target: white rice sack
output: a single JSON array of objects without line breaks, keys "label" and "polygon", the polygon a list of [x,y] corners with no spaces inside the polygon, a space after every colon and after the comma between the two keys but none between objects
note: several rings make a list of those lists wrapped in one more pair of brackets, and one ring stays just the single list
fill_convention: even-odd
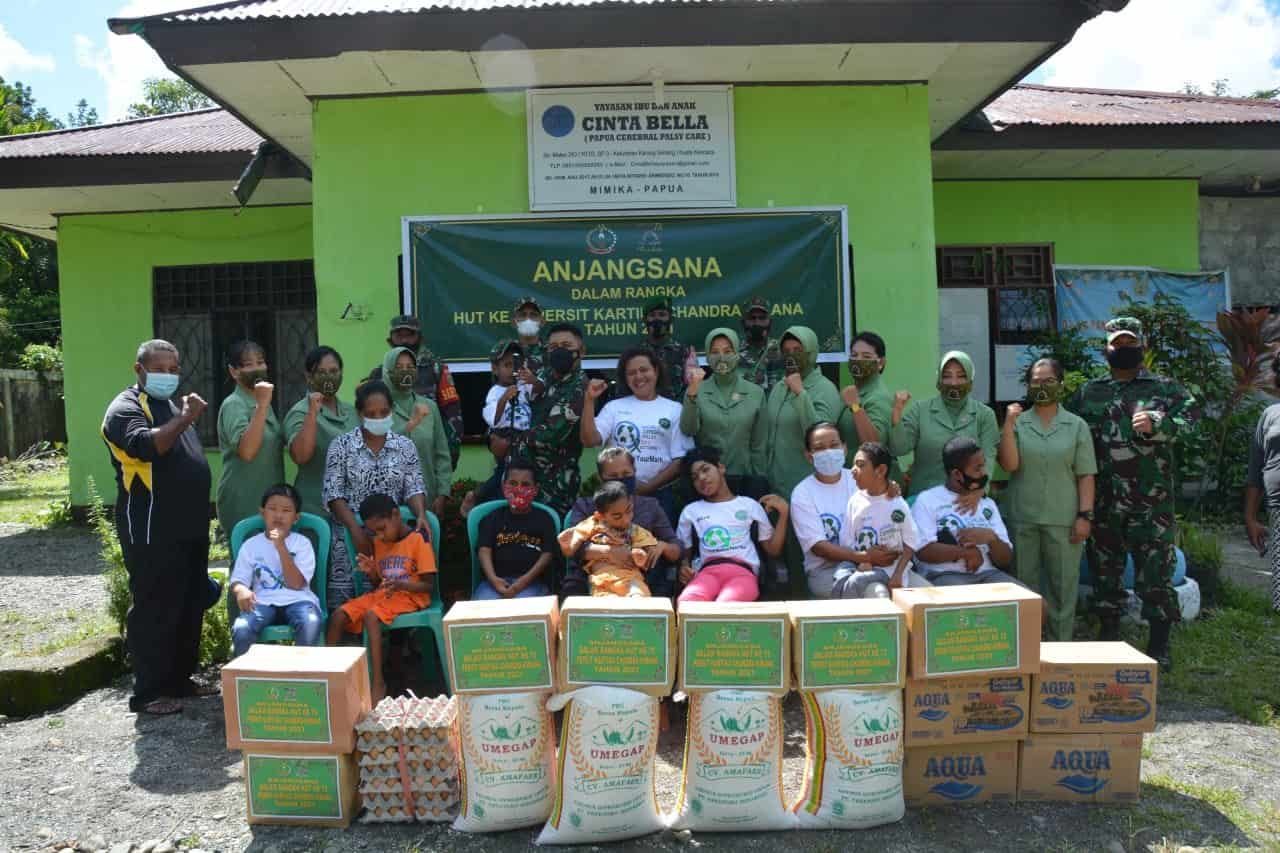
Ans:
[{"label": "white rice sack", "polygon": [[460,807],[452,828],[466,832],[495,832],[536,825],[550,814],[554,789],[554,726],[551,715],[545,708],[546,693],[458,696],[457,722],[460,757]]},{"label": "white rice sack", "polygon": [[838,689],[802,694],[806,718],[808,756],[803,793],[795,808],[801,829],[861,829],[898,821],[905,815],[902,775],[903,747],[902,690],[892,689]]},{"label": "white rice sack", "polygon": [[784,801],[782,787],[783,720],[780,699],[758,691],[722,690],[691,696],[681,789],[673,829],[714,831],[763,831],[795,829],[797,820]]},{"label": "white rice sack", "polygon": [[634,690],[602,686],[592,686],[553,697],[548,706],[553,711],[568,705],[563,717],[555,803],[550,816],[536,841],[537,845],[595,843],[625,839],[649,834],[665,828],[656,802],[654,765],[659,733],[659,700]]}]

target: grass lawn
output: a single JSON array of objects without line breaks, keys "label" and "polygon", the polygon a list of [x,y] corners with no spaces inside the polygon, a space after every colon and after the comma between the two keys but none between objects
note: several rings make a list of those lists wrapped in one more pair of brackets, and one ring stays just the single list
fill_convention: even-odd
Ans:
[{"label": "grass lawn", "polygon": [[65,456],[31,462],[16,462],[0,467],[0,523],[20,523],[43,527],[71,520],[65,505],[69,499],[69,477]]}]

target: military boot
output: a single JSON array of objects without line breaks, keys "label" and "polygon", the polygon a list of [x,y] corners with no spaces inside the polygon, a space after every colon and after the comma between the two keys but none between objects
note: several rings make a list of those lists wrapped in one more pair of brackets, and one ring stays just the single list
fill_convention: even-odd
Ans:
[{"label": "military boot", "polygon": [[1161,672],[1170,672],[1173,666],[1169,643],[1171,624],[1167,619],[1151,619],[1150,624],[1150,630],[1147,654],[1158,662]]}]

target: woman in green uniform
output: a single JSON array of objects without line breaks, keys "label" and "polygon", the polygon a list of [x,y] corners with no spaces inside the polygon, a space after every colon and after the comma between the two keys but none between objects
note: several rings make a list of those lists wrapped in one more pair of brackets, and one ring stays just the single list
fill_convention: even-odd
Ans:
[{"label": "woman in green uniform", "polygon": [[221,454],[221,471],[216,498],[218,520],[225,536],[229,539],[236,523],[259,512],[263,493],[271,486],[284,482],[283,451],[284,439],[280,423],[271,405],[275,386],[267,381],[268,371],[264,349],[254,341],[242,340],[232,345],[227,358],[228,373],[236,384],[235,390],[222,401],[218,416],[218,437]]},{"label": "woman in green uniform", "polygon": [[746,479],[762,476],[766,435],[765,396],[760,386],[743,378],[737,371],[740,341],[737,332],[727,328],[715,328],[706,337],[707,363],[711,381],[704,382],[701,370],[694,371],[689,377],[680,419],[680,430],[699,446],[710,446],[719,449],[733,492],[756,497]]},{"label": "woman in green uniform", "polygon": [[354,595],[354,578],[340,527],[331,517],[322,496],[328,449],[335,438],[356,428],[361,422],[355,408],[336,397],[343,380],[343,362],[339,353],[330,346],[318,346],[306,355],[304,365],[309,392],[285,414],[283,429],[290,456],[299,469],[294,484],[303,498],[302,510],[329,520],[332,530],[327,583],[328,607],[330,611]]},{"label": "woman in green uniform", "polygon": [[[1000,434],[994,412],[985,404],[971,398],[974,370],[970,356],[960,351],[949,351],[940,362],[937,386],[939,395],[923,403],[911,400],[909,392],[901,391],[895,395],[889,435],[889,450],[895,458],[914,453],[907,493],[913,496],[947,481],[942,456],[942,447],[955,436],[967,436],[977,442],[988,459],[994,459]],[[968,495],[974,509],[984,492],[977,490]]]},{"label": "woman in green uniform", "polygon": [[452,465],[446,430],[436,402],[414,392],[414,383],[417,378],[417,360],[413,351],[405,347],[396,347],[387,353],[383,361],[383,376],[387,377],[392,396],[393,430],[411,439],[417,449],[425,488],[432,511],[439,517],[443,512],[444,501],[451,487]]},{"label": "woman in green uniform", "polygon": [[1090,427],[1083,419],[1061,407],[1064,371],[1059,361],[1044,357],[1029,367],[1026,380],[1032,411],[1026,413],[1017,402],[1007,408],[997,459],[1010,478],[1004,509],[1013,540],[1016,575],[1044,597],[1047,638],[1051,641],[1072,641],[1082,548],[1091,531],[1097,468]]}]

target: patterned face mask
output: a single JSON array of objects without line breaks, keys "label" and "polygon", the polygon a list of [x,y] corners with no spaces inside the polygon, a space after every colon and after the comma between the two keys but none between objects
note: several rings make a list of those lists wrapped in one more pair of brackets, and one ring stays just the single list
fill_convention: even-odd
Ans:
[{"label": "patterned face mask", "polygon": [[849,372],[851,376],[856,382],[860,384],[879,374],[879,367],[877,359],[851,358],[848,363]]},{"label": "patterned face mask", "polygon": [[1030,385],[1028,391],[1029,401],[1035,406],[1046,406],[1055,404],[1061,399],[1062,391],[1061,383],[1053,381]]},{"label": "patterned face mask", "polygon": [[532,505],[537,493],[536,485],[517,485],[503,484],[503,494],[511,508],[520,511],[526,510]]},{"label": "patterned face mask", "polygon": [[964,400],[970,393],[972,389],[972,382],[966,381],[961,383],[949,384],[940,381],[937,386],[937,389],[944,400],[951,402],[959,402]]},{"label": "patterned face mask", "polygon": [[408,388],[412,388],[417,378],[417,371],[413,368],[397,368],[391,371],[390,378],[391,383],[396,387],[403,389]]},{"label": "patterned face mask", "polygon": [[736,353],[712,353],[707,356],[707,364],[716,375],[727,375],[733,372],[737,367],[740,356]]},{"label": "patterned face mask", "polygon": [[308,378],[308,386],[312,391],[320,393],[326,396],[333,396],[341,386],[342,378],[342,372],[317,372]]}]

